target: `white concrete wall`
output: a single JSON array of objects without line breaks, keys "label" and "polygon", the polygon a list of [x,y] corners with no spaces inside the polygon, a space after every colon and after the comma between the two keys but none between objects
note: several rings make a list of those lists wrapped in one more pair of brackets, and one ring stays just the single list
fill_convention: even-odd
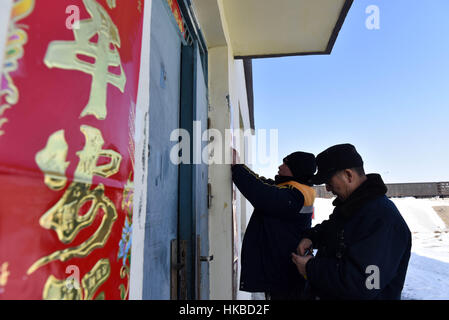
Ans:
[{"label": "white concrete wall", "polygon": [[[243,60],[234,60],[231,48],[229,48],[229,80],[228,78],[229,84],[231,105],[234,109],[233,116],[233,128],[239,128],[243,131],[250,128],[249,114],[246,89],[246,84],[243,64]],[[241,249],[243,237],[243,233],[242,231],[246,229],[246,225],[241,222],[246,222],[245,199],[237,189],[237,193],[236,197],[237,207],[236,213],[237,233],[238,234],[236,243],[234,244],[238,249],[239,268],[237,276],[238,277],[238,281],[237,285],[239,285],[241,266]],[[245,140],[242,135],[238,137],[238,149],[241,162],[246,163],[245,152]],[[251,297],[249,293],[237,290],[237,299],[250,299]],[[243,127],[241,127],[240,120],[242,117]]]},{"label": "white concrete wall", "polygon": [[145,0],[144,7],[144,18],[142,44],[141,61],[137,102],[136,109],[135,132],[135,164],[134,181],[133,216],[132,246],[131,251],[130,288],[129,298],[132,300],[138,300],[142,299],[143,289],[143,279],[145,231],[147,188],[148,160],[149,128],[149,105],[150,83],[150,58],[151,12],[152,0]]},{"label": "white concrete wall", "polygon": [[[212,200],[209,212],[209,232],[210,254],[214,256],[214,260],[210,265],[210,299],[232,299],[232,264],[234,255],[233,250],[232,193],[232,178],[229,164],[211,164],[209,168],[209,181],[212,186]],[[233,129],[240,129],[240,114],[243,122],[243,130],[250,128],[249,113],[247,99],[245,78],[242,60],[234,60],[232,50],[226,46],[221,47],[209,48],[209,92],[210,106],[209,117],[211,121],[211,128],[218,129],[225,138],[225,130],[231,128],[231,120]],[[236,277],[240,277],[240,256],[242,240],[242,236],[248,221],[246,200],[237,190],[236,211],[237,233],[237,241],[235,245],[239,253],[239,269]],[[245,161],[246,155],[243,135],[239,139],[241,160]],[[251,295],[237,290],[237,299],[251,299]],[[223,161],[226,153],[230,155],[231,151],[223,142]],[[226,98],[228,94],[232,113],[230,112]]]},{"label": "white concrete wall", "polygon": [[[209,167],[209,183],[211,183],[211,193],[212,197],[211,204],[209,211],[209,245],[210,255],[214,255],[214,259],[210,264],[210,299],[232,299],[232,201],[231,185],[232,181],[231,176],[230,166],[223,164],[211,164]],[[224,46],[209,49],[209,59],[208,63],[209,69],[209,101],[210,107],[209,112],[210,124],[211,128],[218,129],[225,137],[225,129],[229,129],[230,117],[230,113],[226,97],[229,93],[228,48]],[[225,152],[230,152],[225,148],[223,143],[222,150],[223,160]]]}]

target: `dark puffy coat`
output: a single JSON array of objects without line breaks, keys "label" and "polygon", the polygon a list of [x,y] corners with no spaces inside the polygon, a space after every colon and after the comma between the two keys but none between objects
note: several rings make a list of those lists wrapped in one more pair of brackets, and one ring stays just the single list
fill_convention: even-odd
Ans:
[{"label": "dark puffy coat", "polygon": [[[301,232],[311,226],[311,213],[299,213],[304,206],[304,195],[297,189],[290,186],[279,186],[272,180],[259,177],[244,165],[234,165],[231,170],[234,183],[243,195],[255,208],[245,232],[242,245],[241,260],[240,290],[251,292],[268,292],[279,297],[288,298],[295,298],[301,292],[305,282],[298,272],[290,257],[291,252],[295,252],[301,236]],[[313,188],[303,185],[307,193],[308,189],[313,193],[313,200],[315,195]]]},{"label": "dark puffy coat", "polygon": [[[309,261],[306,266],[306,272],[312,293],[322,299],[400,299],[404,283],[411,250],[411,234],[409,228],[396,207],[385,195],[387,189],[379,175],[371,173],[366,181],[343,202],[338,199],[334,201],[335,209],[329,219],[311,229],[304,232],[302,237],[312,239],[314,249],[318,249],[317,256]],[[379,288],[373,288],[375,271],[370,266],[378,267],[379,275]]]}]

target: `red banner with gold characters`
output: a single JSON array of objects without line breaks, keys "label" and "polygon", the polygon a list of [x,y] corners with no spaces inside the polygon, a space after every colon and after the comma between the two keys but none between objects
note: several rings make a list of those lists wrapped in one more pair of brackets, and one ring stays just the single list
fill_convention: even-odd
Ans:
[{"label": "red banner with gold characters", "polygon": [[6,42],[0,85],[0,299],[127,299],[129,294],[134,158],[134,123],[139,79],[144,0],[12,0],[13,4]]}]

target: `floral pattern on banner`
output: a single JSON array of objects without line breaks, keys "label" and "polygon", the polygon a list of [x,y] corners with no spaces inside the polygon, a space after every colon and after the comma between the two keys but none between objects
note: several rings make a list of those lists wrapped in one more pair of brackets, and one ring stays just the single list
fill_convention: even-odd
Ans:
[{"label": "floral pattern on banner", "polygon": [[[15,84],[11,74],[17,70],[19,66],[19,60],[24,56],[24,47],[28,40],[28,36],[25,30],[28,27],[18,22],[24,19],[32,13],[35,4],[34,0],[14,0],[9,24],[2,72],[0,74],[0,127],[9,120],[3,117],[2,118],[3,113],[17,103],[19,99],[19,90]],[[0,136],[4,133],[1,129],[0,131]]]},{"label": "floral pattern on banner", "polygon": [[121,239],[119,243],[119,250],[117,258],[118,260],[122,259],[122,266],[120,272],[120,276],[122,279],[127,278],[128,282],[126,289],[122,283],[119,287],[121,299],[124,300],[127,298],[129,291],[129,280],[130,270],[131,256],[132,234],[132,222],[133,200],[134,186],[131,180],[132,172],[124,189],[122,204],[122,208],[127,214],[125,218],[125,222],[124,226],[122,230],[122,235]]}]

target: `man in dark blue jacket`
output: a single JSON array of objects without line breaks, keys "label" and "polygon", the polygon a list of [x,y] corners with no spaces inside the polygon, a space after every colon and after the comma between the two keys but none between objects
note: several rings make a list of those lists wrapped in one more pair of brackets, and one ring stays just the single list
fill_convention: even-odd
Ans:
[{"label": "man in dark blue jacket", "polygon": [[[299,271],[307,280],[311,298],[328,299],[400,299],[404,283],[411,250],[411,234],[409,228],[396,207],[386,196],[387,189],[379,174],[364,174],[363,162],[355,147],[349,144],[332,146],[318,155],[316,160],[318,168],[317,175],[312,179],[316,185],[326,183],[326,189],[338,197],[333,202],[335,208],[329,219],[303,233],[303,238],[297,248],[297,254],[292,253],[292,259]],[[316,256],[304,256],[305,251],[312,247],[319,250]]]},{"label": "man in dark blue jacket", "polygon": [[302,152],[295,152],[285,158],[274,181],[258,176],[244,165],[236,164],[232,166],[232,177],[235,184],[242,194],[255,208],[246,229],[242,244],[241,263],[240,290],[251,292],[265,292],[268,299],[298,299],[302,293],[305,282],[296,269],[290,258],[290,253],[295,250],[300,238],[301,231],[311,227],[311,217],[313,213],[313,205],[315,197],[315,192],[309,181],[316,169],[315,158],[313,154]]}]

